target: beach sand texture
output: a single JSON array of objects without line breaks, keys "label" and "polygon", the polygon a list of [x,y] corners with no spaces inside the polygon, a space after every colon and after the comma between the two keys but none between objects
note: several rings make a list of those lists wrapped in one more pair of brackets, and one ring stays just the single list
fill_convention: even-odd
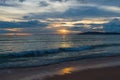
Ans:
[{"label": "beach sand texture", "polygon": [[38,67],[22,68],[5,69],[1,69],[0,72],[0,80],[120,80],[120,57],[108,57],[106,58],[100,58],[84,60],[76,61],[65,62],[63,63],[51,65]]}]

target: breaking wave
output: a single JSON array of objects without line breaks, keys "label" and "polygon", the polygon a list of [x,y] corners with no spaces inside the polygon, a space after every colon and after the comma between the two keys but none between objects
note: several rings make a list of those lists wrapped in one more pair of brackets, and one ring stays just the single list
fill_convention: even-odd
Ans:
[{"label": "breaking wave", "polygon": [[[120,56],[120,53],[109,53],[93,54],[88,54],[82,55],[75,57],[71,57],[73,56],[64,58],[52,59],[44,59],[40,58],[43,56],[45,57],[47,55],[56,54],[64,52],[67,54],[69,54],[69,52],[78,52],[90,50],[98,48],[102,48],[114,46],[120,46],[120,44],[102,44],[100,45],[84,46],[77,47],[61,48],[54,49],[44,50],[40,50],[28,51],[13,53],[0,54],[0,68],[5,68],[20,67],[26,67],[30,66],[28,67],[37,66],[48,65],[62,62],[76,60],[86,59],[95,58],[103,57],[116,56]],[[36,57],[38,58],[35,58]]]}]

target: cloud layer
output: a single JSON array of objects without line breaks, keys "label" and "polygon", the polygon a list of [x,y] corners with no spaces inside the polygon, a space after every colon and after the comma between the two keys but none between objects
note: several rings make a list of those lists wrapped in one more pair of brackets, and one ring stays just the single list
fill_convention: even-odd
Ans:
[{"label": "cloud layer", "polygon": [[[112,1],[106,0],[96,0],[98,1],[94,0],[1,0],[0,3],[1,9],[0,7],[0,12],[3,12],[1,13],[0,14],[2,16],[4,16],[4,18],[2,17],[0,17],[0,19],[9,20],[20,20],[25,18],[26,16],[32,18],[36,18],[36,15],[43,18],[46,16],[49,17],[62,17],[69,16],[67,17],[76,16],[80,16],[78,17],[86,16],[93,17],[93,13],[94,15],[94,17],[113,16],[120,16],[120,4],[119,6],[120,1],[118,0],[110,0]],[[54,16],[55,15],[57,16]],[[63,15],[65,16],[62,16]]]},{"label": "cloud layer", "polygon": [[[47,32],[54,33],[59,29],[66,28],[64,29],[68,29],[72,32],[77,31],[75,32],[83,31],[81,32],[90,31],[111,31],[111,29],[115,31],[117,31],[109,27],[105,27],[111,25],[113,26],[113,24],[106,24],[106,23],[110,21],[110,23],[113,22],[110,20],[113,20],[115,18],[119,19],[120,17],[120,1],[118,0],[0,0],[0,31],[1,33],[8,32],[15,32],[15,30],[21,32],[41,33]],[[119,24],[118,26],[116,29],[120,28],[119,27]],[[20,29],[20,28],[24,28],[25,29]],[[98,23],[101,22],[103,23]],[[42,31],[41,29],[42,27]],[[17,28],[19,29],[16,29]]]}]

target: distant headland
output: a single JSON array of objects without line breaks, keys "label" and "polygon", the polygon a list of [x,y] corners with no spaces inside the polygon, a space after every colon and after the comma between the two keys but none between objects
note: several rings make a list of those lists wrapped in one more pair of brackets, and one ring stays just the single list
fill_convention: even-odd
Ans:
[{"label": "distant headland", "polygon": [[78,35],[120,35],[120,33],[116,32],[86,32],[82,33],[78,33]]}]

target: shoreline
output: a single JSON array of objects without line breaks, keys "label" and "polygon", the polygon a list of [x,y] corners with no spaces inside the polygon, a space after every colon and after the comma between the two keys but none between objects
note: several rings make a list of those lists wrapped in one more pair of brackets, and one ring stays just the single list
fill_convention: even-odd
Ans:
[{"label": "shoreline", "polygon": [[[58,78],[61,77],[62,80],[64,80],[63,78],[67,75],[72,77],[72,80],[76,77],[72,75],[78,75],[78,73],[86,73],[86,69],[87,70],[91,72],[91,71],[95,72],[94,71],[98,72],[97,74],[99,73],[99,69],[104,70],[109,69],[106,74],[109,72],[110,74],[111,70],[110,72],[111,68],[113,71],[111,72],[115,71],[115,72],[120,71],[119,68],[120,70],[120,56],[116,57],[107,57],[101,58],[91,59],[75,61],[65,62],[57,64],[45,66],[35,67],[25,68],[21,68],[5,69],[1,70],[0,68],[0,76],[1,80],[44,80],[45,77],[46,80],[61,80],[55,78],[57,77],[54,76],[58,75]],[[54,79],[52,78],[54,78],[56,79]]]}]

